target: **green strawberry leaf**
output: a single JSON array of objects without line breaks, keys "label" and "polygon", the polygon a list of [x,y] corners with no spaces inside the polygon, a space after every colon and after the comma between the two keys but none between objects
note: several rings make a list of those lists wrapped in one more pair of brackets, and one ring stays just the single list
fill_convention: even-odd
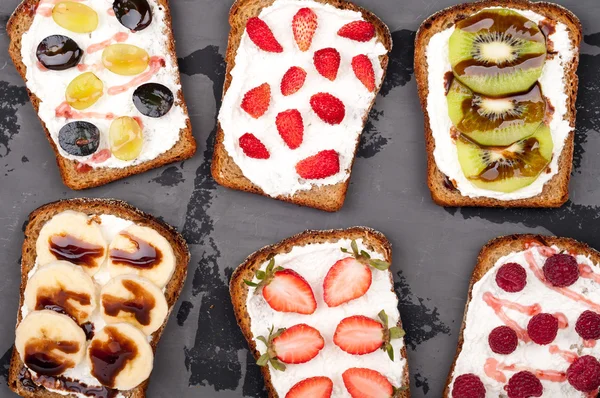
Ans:
[{"label": "green strawberry leaf", "polygon": [[376,259],[371,259],[369,262],[370,265],[375,268],[382,271],[389,269],[390,265],[390,264],[382,260]]},{"label": "green strawberry leaf", "polygon": [[404,337],[406,334],[405,330],[402,329],[398,327],[394,327],[389,330],[390,334],[390,339],[395,339]]},{"label": "green strawberry leaf", "polygon": [[384,310],[383,310],[378,313],[378,316],[382,322],[383,326],[387,329],[388,325],[388,317]]},{"label": "green strawberry leaf", "polygon": [[394,353],[393,346],[391,344],[387,344],[385,348],[386,351],[389,357],[393,362],[394,360]]},{"label": "green strawberry leaf", "polygon": [[282,371],[282,372],[286,370],[286,366],[275,358],[274,358],[270,360],[270,364],[272,365],[275,370]]},{"label": "green strawberry leaf", "polygon": [[269,355],[270,354],[266,353],[262,355],[261,355],[257,361],[257,365],[262,366],[266,366],[270,359]]},{"label": "green strawberry leaf", "polygon": [[244,280],[244,283],[249,286],[252,287],[258,287],[258,284],[254,282],[248,280]]}]

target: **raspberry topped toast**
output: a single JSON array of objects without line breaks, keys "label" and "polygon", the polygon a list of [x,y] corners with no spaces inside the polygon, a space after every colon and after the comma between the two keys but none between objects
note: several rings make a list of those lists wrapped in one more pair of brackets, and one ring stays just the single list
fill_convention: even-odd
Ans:
[{"label": "raspberry topped toast", "polygon": [[8,22],[7,31],[11,39],[9,52],[14,64],[26,83],[30,98],[55,153],[62,178],[65,184],[73,189],[83,189],[97,186],[173,162],[189,158],[195,153],[196,146],[181,88],[171,24],[170,8],[166,0],[23,0]]},{"label": "raspberry topped toast", "polygon": [[143,398],[153,369],[154,354],[172,309],[184,285],[190,255],[185,241],[173,228],[123,202],[103,199],[74,199],[50,203],[31,213],[25,234],[21,270],[20,306],[17,318],[16,338],[8,376],[9,387],[20,396],[58,398],[65,396],[117,398]]},{"label": "raspberry topped toast", "polygon": [[401,321],[390,268],[391,246],[383,235],[367,228],[356,227],[345,230],[323,231],[307,231],[252,254],[232,275],[230,290],[236,318],[264,376],[266,386],[270,397],[290,398],[301,397],[327,398],[332,397],[409,397],[409,375]]},{"label": "raspberry topped toast", "polygon": [[375,15],[345,0],[237,0],[232,7],[229,20],[231,28],[227,53],[227,71],[211,174],[222,185],[328,211],[338,211],[343,204],[360,135],[384,78],[392,45],[389,30]]},{"label": "raspberry topped toast", "polygon": [[494,239],[482,249],[472,277],[465,317],[459,341],[456,358],[449,375],[444,397],[461,398],[493,398],[499,397],[517,398],[542,397],[597,397],[600,386],[600,274],[600,253],[572,239],[531,235],[515,235]]}]

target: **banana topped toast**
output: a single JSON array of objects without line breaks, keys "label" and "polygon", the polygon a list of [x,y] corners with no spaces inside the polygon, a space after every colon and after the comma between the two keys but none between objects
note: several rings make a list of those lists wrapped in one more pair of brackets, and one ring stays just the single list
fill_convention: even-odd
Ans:
[{"label": "banana topped toast", "polygon": [[466,309],[455,361],[449,374],[444,397],[461,398],[491,398],[504,397],[513,398],[536,397],[597,398],[600,385],[600,281],[600,253],[586,245],[571,239],[531,235],[514,235],[494,239],[482,249],[472,276]]},{"label": "banana topped toast", "polygon": [[71,394],[80,397],[144,397],[153,365],[155,351],[172,309],[182,289],[187,273],[189,254],[185,241],[173,228],[121,201],[97,199],[75,199],[56,202],[43,206],[32,213],[26,229],[22,257],[22,275],[20,305],[17,318],[16,337],[9,373],[9,387],[23,397],[60,397]]},{"label": "banana topped toast", "polygon": [[555,4],[525,0],[481,0],[448,8],[433,15],[422,24],[417,35],[415,50],[415,72],[422,106],[425,116],[425,130],[428,159],[428,184],[435,202],[443,206],[532,207],[560,207],[568,198],[568,186],[571,172],[578,82],[576,72],[579,60],[579,47],[582,36],[580,21],[571,12]]},{"label": "banana topped toast", "polygon": [[409,397],[409,374],[401,320],[390,267],[392,253],[390,244],[382,234],[367,228],[357,227],[344,230],[320,231],[307,231],[252,254],[233,274],[230,285],[230,291],[237,321],[263,374],[269,397],[291,398],[368,397]]},{"label": "banana topped toast", "polygon": [[237,0],[231,8],[229,20],[231,27],[227,52],[227,71],[211,173],[220,185],[328,211],[338,211],[343,205],[360,136],[384,78],[392,45],[391,36],[388,27],[372,13],[345,0]]},{"label": "banana topped toast", "polygon": [[25,81],[31,101],[54,152],[63,182],[72,189],[83,189],[97,186],[190,157],[195,153],[196,147],[181,87],[171,23],[168,0],[23,0],[8,22],[7,30],[10,40],[9,53],[19,73]]}]

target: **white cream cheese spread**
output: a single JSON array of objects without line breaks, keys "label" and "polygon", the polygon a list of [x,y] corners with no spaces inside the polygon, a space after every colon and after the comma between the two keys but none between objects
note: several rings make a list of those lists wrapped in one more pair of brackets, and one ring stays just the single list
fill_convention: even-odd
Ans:
[{"label": "white cream cheese spread", "polygon": [[[350,397],[342,381],[342,373],[349,368],[360,367],[372,369],[381,373],[396,387],[401,387],[407,361],[399,354],[404,346],[404,339],[393,339],[392,343],[396,359],[392,361],[382,349],[366,355],[352,355],[343,351],[333,343],[333,337],[336,327],[342,319],[355,315],[361,315],[376,319],[379,312],[384,309],[389,318],[389,325],[395,325],[400,318],[398,307],[398,299],[394,291],[389,271],[380,271],[373,269],[371,286],[365,295],[340,306],[330,308],[323,300],[323,281],[330,268],[339,260],[348,257],[340,248],[351,250],[351,240],[344,239],[334,243],[309,244],[305,246],[296,246],[288,253],[274,256],[276,265],[295,271],[304,277],[313,290],[317,305],[316,311],[310,315],[276,312],[268,305],[261,294],[254,294],[255,288],[249,289],[246,305],[251,321],[251,331],[259,351],[264,354],[266,346],[255,338],[259,336],[267,336],[272,325],[276,329],[304,323],[318,329],[325,341],[325,346],[315,358],[306,363],[301,364],[287,365],[285,372],[277,371],[269,365],[272,384],[280,397],[284,397],[293,385],[302,380],[316,376],[328,376],[334,383],[332,397]],[[366,251],[374,258],[383,260],[382,255],[368,250],[359,239],[357,249]],[[265,270],[268,264],[264,263],[260,269]]]},{"label": "white cream cheese spread", "polygon": [[[362,19],[361,13],[349,10],[341,10],[330,5],[307,0],[277,0],[270,6],[263,9],[259,16],[268,25],[283,48],[283,53],[271,53],[260,50],[244,31],[235,59],[230,88],[225,95],[219,115],[219,121],[224,134],[224,147],[246,177],[270,196],[290,196],[298,191],[310,189],[314,186],[331,185],[346,181],[349,177],[357,141],[362,131],[364,117],[375,96],[354,75],[351,64],[352,58],[357,55],[366,54],[374,66],[376,87],[380,85],[384,74],[378,57],[388,52],[376,37],[365,43],[347,39],[337,35],[338,30],[345,24]],[[296,173],[295,164],[321,150],[336,150],[340,157],[340,172],[327,178],[315,180],[304,180]],[[298,109],[302,115],[304,123],[304,141],[300,147],[293,150],[287,147],[277,131],[275,120],[277,114],[288,109]],[[303,7],[310,7],[318,16],[318,25],[309,51],[301,52],[295,43],[292,28],[292,18]],[[310,104],[311,96],[320,92],[331,93],[345,104],[345,117],[340,125],[330,125],[322,121],[312,110]],[[266,82],[271,86],[271,103],[267,112],[257,120],[253,118],[241,109],[240,105],[245,93]],[[313,63],[314,52],[327,47],[336,48],[342,57],[336,81],[331,81],[318,74]],[[293,66],[299,66],[307,72],[305,84],[299,92],[286,97],[281,94],[280,83],[286,71]],[[245,156],[238,143],[241,136],[248,132],[253,133],[270,151],[270,159],[253,159]]]},{"label": "white cream cheese spread", "polygon": [[[28,31],[23,34],[22,40],[21,57],[27,69],[26,77],[28,89],[40,99],[38,114],[55,143],[61,156],[87,164],[92,167],[121,168],[139,164],[154,159],[174,146],[180,140],[180,130],[186,127],[187,115],[177,100],[171,109],[165,116],[158,118],[150,118],[141,114],[133,104],[132,95],[138,84],[119,94],[111,95],[107,94],[108,88],[128,84],[136,76],[123,76],[113,73],[101,66],[102,50],[89,54],[87,50],[89,46],[109,40],[120,32],[129,35],[123,43],[137,46],[146,50],[150,56],[161,56],[166,63],[150,78],[149,82],[159,83],[167,87],[177,96],[181,89],[178,79],[178,69],[175,58],[169,52],[169,46],[165,10],[154,0],[147,0],[152,10],[153,21],[146,29],[136,32],[132,32],[121,24],[114,15],[109,14],[113,4],[113,0],[85,0],[81,3],[93,8],[98,16],[98,27],[92,33],[76,33],[63,28],[54,22],[53,18],[42,12],[37,12]],[[74,156],[64,151],[58,143],[58,135],[61,128],[69,122],[81,120],[93,123],[100,131],[100,144],[96,153],[109,148],[108,133],[112,121],[105,118],[87,117],[72,119],[56,116],[56,109],[65,102],[65,94],[68,84],[82,72],[76,67],[61,71],[42,70],[38,65],[35,49],[44,38],[55,34],[68,36],[75,41],[85,54],[79,64],[85,64],[104,84],[104,94],[95,104],[80,112],[92,112],[100,114],[112,113],[118,117],[123,116],[138,117],[142,119],[144,141],[140,155],[133,161],[124,161],[112,156],[101,162],[92,161],[93,154],[88,156]],[[37,11],[52,10],[53,1],[41,0]]]},{"label": "white cream cheese spread", "polygon": [[[573,48],[567,26],[557,21],[555,31],[548,37],[554,45],[555,56],[546,60],[539,82],[544,96],[548,99],[555,110],[549,125],[554,145],[554,150],[549,173],[543,173],[530,185],[511,193],[506,193],[487,190],[477,187],[466,178],[459,163],[456,145],[451,135],[452,122],[449,117],[445,89],[445,74],[452,70],[449,59],[449,39],[454,30],[454,26],[434,35],[429,41],[426,52],[428,68],[428,86],[427,109],[431,131],[435,142],[434,157],[438,169],[454,182],[457,189],[464,196],[473,197],[487,197],[505,201],[529,198],[536,196],[542,192],[545,184],[551,180],[558,172],[558,162],[568,136],[573,129],[566,117],[568,96],[566,92],[565,76],[567,66],[577,53],[578,49]],[[537,24],[546,18],[535,12],[513,9]]]},{"label": "white cream cheese spread", "polygon": [[[586,310],[593,310],[586,302],[577,301],[547,287],[532,271],[531,260],[541,269],[548,257],[537,245],[527,250],[511,253],[499,259],[494,266],[473,286],[472,295],[465,320],[464,341],[461,352],[456,361],[452,382],[460,375],[472,373],[480,377],[486,389],[486,398],[496,398],[507,395],[504,389],[505,384],[485,374],[486,363],[495,361],[502,365],[514,365],[518,368],[527,368],[530,372],[539,371],[565,373],[571,364],[559,353],[565,351],[579,356],[590,355],[600,358],[600,345],[586,344],[574,329],[579,316]],[[491,306],[486,303],[483,296],[491,293],[496,299],[505,300],[524,306],[540,305],[542,313],[563,314],[568,319],[568,326],[559,329],[556,339],[550,344],[545,346],[520,340],[516,351],[508,355],[500,355],[491,351],[488,341],[489,334],[495,327],[506,326]],[[518,263],[525,269],[527,274],[527,284],[521,292],[509,293],[500,288],[495,281],[496,274],[500,267],[508,263]],[[544,397],[586,397],[589,395],[578,391],[565,380],[560,382],[541,379]],[[581,276],[569,289],[581,295],[600,306],[600,289],[598,283],[592,279]],[[504,305],[504,313],[522,328],[526,329],[531,316]],[[575,255],[576,259],[580,267],[587,266],[596,274],[600,274],[600,267],[585,255]],[[497,366],[507,380],[518,371],[512,370],[503,370]],[[553,246],[552,251],[557,253],[561,251],[560,247]]]}]

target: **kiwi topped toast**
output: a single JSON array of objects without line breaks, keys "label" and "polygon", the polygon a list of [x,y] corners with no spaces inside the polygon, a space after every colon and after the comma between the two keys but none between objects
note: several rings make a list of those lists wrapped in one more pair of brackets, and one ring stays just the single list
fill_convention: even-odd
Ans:
[{"label": "kiwi topped toast", "polygon": [[579,60],[579,47],[582,35],[579,20],[569,11],[555,4],[522,0],[483,0],[444,9],[427,19],[417,33],[415,51],[415,72],[425,119],[425,130],[428,159],[428,184],[434,201],[443,206],[528,207],[560,207],[568,198],[568,187],[572,165],[575,117],[575,105],[578,83],[576,72]]}]

